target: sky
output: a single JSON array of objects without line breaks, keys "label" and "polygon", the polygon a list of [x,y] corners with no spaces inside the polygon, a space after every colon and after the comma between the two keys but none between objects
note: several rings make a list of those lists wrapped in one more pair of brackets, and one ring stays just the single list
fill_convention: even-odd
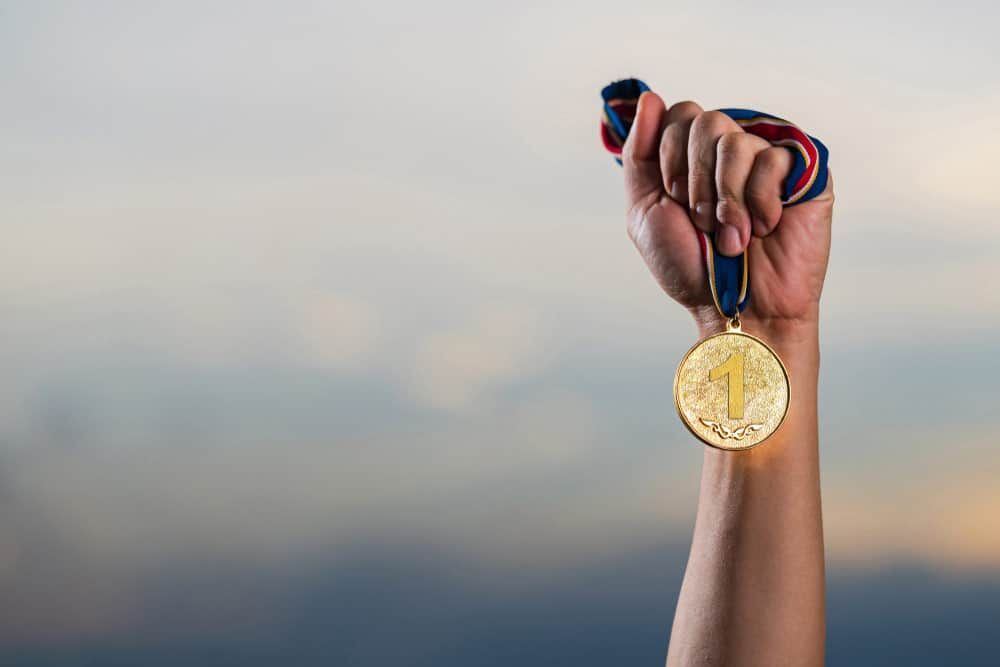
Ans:
[{"label": "sky", "polygon": [[995,664],[991,639],[1000,611],[1000,461],[994,432],[1000,368],[1000,234],[994,162],[1000,148],[997,8],[991,3],[794,4],[530,2],[173,2],[0,2],[0,557],[0,663],[21,665],[240,664],[444,665],[655,664],[662,662],[693,523],[701,451],[677,419],[671,394],[674,367],[696,336],[686,314],[659,292],[625,235],[620,171],[599,146],[599,89],[611,79],[640,75],[668,100],[753,108],[792,119],[829,145],[837,194],[832,255],[822,309],[821,453],[828,568],[829,664]]}]

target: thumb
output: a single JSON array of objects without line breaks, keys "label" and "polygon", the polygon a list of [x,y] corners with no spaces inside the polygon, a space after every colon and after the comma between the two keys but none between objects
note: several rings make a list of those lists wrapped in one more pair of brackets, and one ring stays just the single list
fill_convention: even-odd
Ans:
[{"label": "thumb", "polygon": [[640,95],[634,120],[622,152],[626,198],[630,208],[654,194],[658,195],[663,192],[663,181],[659,161],[659,147],[662,128],[666,110],[663,100],[655,93],[648,91]]}]

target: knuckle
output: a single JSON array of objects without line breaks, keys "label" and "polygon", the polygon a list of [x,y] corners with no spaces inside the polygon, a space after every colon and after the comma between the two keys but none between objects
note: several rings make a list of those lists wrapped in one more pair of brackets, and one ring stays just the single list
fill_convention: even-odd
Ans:
[{"label": "knuckle", "polygon": [[691,125],[692,129],[692,133],[704,131],[707,127],[711,120],[709,116],[712,112],[701,112],[692,121]]},{"label": "knuckle", "polygon": [[661,145],[669,143],[671,144],[678,145],[682,144],[690,129],[685,123],[674,123],[669,125],[664,129]]},{"label": "knuckle", "polygon": [[726,128],[732,123],[731,119],[720,111],[708,111],[702,113],[695,118],[694,125],[698,127],[699,132],[708,132],[717,133]]},{"label": "knuckle", "polygon": [[755,162],[755,169],[765,175],[771,176],[783,166],[786,156],[784,153],[787,149],[779,147],[772,147],[761,152],[758,156]]},{"label": "knuckle", "polygon": [[749,152],[750,144],[745,140],[748,135],[737,133],[728,133],[720,136],[717,147],[718,157],[721,159],[737,158]]},{"label": "knuckle", "polygon": [[696,103],[690,100],[686,100],[673,104],[668,111],[668,118],[672,120],[682,119],[695,117],[702,112],[702,108]]}]

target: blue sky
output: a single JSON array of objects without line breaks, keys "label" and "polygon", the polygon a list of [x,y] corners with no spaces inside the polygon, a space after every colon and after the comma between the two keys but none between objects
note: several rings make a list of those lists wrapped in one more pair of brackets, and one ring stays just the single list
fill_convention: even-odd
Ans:
[{"label": "blue sky", "polygon": [[[748,106],[793,119],[830,145],[838,194],[833,251],[824,300],[821,402],[824,503],[830,578],[830,652],[832,664],[989,662],[981,621],[1000,614],[1000,461],[993,432],[1000,366],[997,209],[993,161],[1000,148],[994,6],[867,2],[861,8],[637,3],[610,11],[605,3],[212,3],[170,3],[22,3],[0,10],[0,222],[0,306],[5,314],[0,377],[0,591],[15,602],[0,617],[0,653],[28,664],[59,664],[68,654],[118,664],[182,656],[193,665],[285,655],[301,663],[390,664],[392,637],[411,646],[393,664],[481,664],[516,655],[525,664],[662,658],[693,516],[700,450],[676,419],[670,394],[674,365],[694,339],[694,327],[651,281],[625,236],[619,173],[597,140],[598,89],[612,78],[641,75],[669,100],[695,99],[707,107]],[[889,618],[891,642],[871,628]]]}]

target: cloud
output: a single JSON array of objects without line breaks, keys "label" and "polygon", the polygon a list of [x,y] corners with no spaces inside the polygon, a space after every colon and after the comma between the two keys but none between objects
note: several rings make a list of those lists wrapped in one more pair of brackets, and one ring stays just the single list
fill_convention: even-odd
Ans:
[{"label": "cloud", "polygon": [[1000,193],[994,177],[995,157],[1000,151],[1000,122],[992,111],[1000,102],[1000,94],[990,91],[970,98],[962,97],[944,101],[940,106],[917,109],[903,121],[911,131],[911,140],[905,147],[906,159],[900,160],[900,165],[908,167],[910,178],[906,180],[916,185],[912,192],[946,216],[942,224],[955,225],[957,221],[948,219],[956,214],[962,216],[962,234],[986,233],[991,237],[996,230],[995,211],[1000,205]]},{"label": "cloud", "polygon": [[[1000,533],[993,518],[1000,514],[1000,491],[995,482],[1000,472],[1000,464],[990,455],[996,445],[989,436],[967,426],[939,427],[926,429],[874,428],[859,433],[863,450],[868,451],[873,466],[864,474],[838,467],[824,476],[824,525],[829,554],[841,566],[868,568],[893,560],[918,560],[944,570],[973,570],[1000,571]],[[892,446],[892,450],[879,452],[880,442],[884,448]]]},{"label": "cloud", "polygon": [[415,397],[431,406],[446,409],[455,409],[464,407],[511,382],[532,377],[543,369],[546,361],[544,335],[537,318],[524,311],[497,306],[487,306],[470,321],[455,330],[430,333],[418,346],[410,373],[409,385]]},{"label": "cloud", "polygon": [[373,363],[373,357],[379,345],[380,323],[376,309],[368,302],[355,298],[333,294],[323,294],[309,300],[302,308],[302,313],[298,323],[303,350],[304,360],[326,368],[349,370],[360,370]]}]

